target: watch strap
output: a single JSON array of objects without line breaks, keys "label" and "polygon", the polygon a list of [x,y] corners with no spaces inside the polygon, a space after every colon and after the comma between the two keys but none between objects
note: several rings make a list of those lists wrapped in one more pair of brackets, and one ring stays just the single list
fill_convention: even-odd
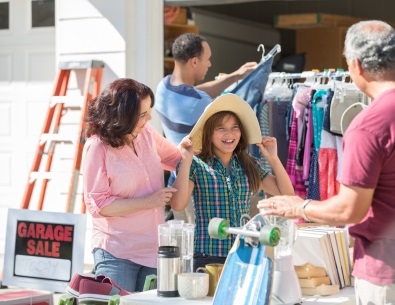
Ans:
[{"label": "watch strap", "polygon": [[309,222],[311,221],[307,216],[305,210],[306,206],[310,203],[311,199],[306,199],[302,204],[300,209],[300,213],[302,217],[305,221]]}]

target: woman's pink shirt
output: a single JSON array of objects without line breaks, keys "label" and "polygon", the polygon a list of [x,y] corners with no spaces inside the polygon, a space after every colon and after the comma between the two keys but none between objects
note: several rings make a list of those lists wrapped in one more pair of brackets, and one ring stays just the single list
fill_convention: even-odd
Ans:
[{"label": "woman's pink shirt", "polygon": [[100,215],[101,208],[111,204],[116,198],[135,198],[144,197],[164,187],[164,174],[163,169],[174,170],[181,157],[179,150],[171,143],[162,136],[151,126],[147,124],[144,129],[133,142],[137,152],[137,156],[130,147],[114,148],[103,143],[96,135],[87,139],[84,148],[83,174],[84,194],[84,200],[93,222],[92,241],[92,249],[99,248],[109,252],[116,257],[129,260],[145,266],[156,268],[157,264],[158,236],[157,231],[158,224],[164,223],[164,207],[144,210],[119,217],[104,217]]}]

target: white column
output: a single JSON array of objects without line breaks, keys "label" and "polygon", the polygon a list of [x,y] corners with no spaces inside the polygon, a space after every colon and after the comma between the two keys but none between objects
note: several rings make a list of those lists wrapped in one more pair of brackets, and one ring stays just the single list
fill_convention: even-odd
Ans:
[{"label": "white column", "polygon": [[[155,93],[157,85],[163,76],[163,1],[159,0],[129,0],[125,2],[125,14],[127,17],[125,23],[126,27],[125,32],[126,54],[125,53],[126,72],[126,76],[137,80],[149,86]],[[157,130],[161,131],[160,121],[156,113],[153,110],[153,118],[151,123]]]},{"label": "white column", "polygon": [[128,16],[125,22],[126,64],[126,76],[134,78],[140,81],[151,87],[156,87],[163,75],[163,2],[155,0],[130,0],[125,2],[125,15]]},{"label": "white column", "polygon": [[[119,77],[127,77],[135,79],[147,85],[155,92],[157,86],[163,75],[163,0],[118,0],[114,1],[64,0],[56,0],[57,23],[56,28],[56,38],[57,44],[56,51],[58,61],[83,59],[99,59],[104,61],[106,66],[103,76],[102,86]],[[161,131],[160,122],[155,111],[152,124],[157,130]]]}]

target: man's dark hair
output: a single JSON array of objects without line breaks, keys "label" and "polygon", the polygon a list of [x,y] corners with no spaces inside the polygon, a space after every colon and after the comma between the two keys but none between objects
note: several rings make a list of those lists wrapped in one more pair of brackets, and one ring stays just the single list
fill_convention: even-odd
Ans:
[{"label": "man's dark hair", "polygon": [[207,40],[205,38],[199,35],[192,33],[184,33],[177,38],[174,42],[172,46],[172,53],[174,60],[182,63],[186,63],[190,59],[196,57],[200,57],[203,52],[203,47],[202,43]]}]

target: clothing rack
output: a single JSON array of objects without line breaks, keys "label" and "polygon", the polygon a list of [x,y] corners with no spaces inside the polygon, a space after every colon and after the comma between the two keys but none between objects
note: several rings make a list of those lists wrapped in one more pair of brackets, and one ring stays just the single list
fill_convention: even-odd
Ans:
[{"label": "clothing rack", "polygon": [[321,72],[317,70],[307,71],[300,73],[273,72],[269,74],[269,78],[271,79],[275,78],[288,79],[299,79],[304,78],[308,79],[311,78],[315,79],[324,78],[334,79],[338,78],[342,78],[344,79],[350,76],[349,72],[341,69],[334,70],[332,69],[328,69]]},{"label": "clothing rack", "polygon": [[[368,105],[370,101],[351,80],[349,72],[342,69],[327,69],[323,71],[314,70],[297,73],[273,72],[269,74],[268,84],[265,88],[263,103],[259,109],[258,118],[263,136],[276,136],[279,157],[289,175],[297,195],[304,198],[323,200],[338,192],[337,179],[341,165],[341,156],[342,152],[341,137],[355,114],[355,106]],[[267,166],[263,157],[261,158],[261,162]],[[347,111],[346,120],[342,119]],[[302,80],[297,83],[291,80]]]}]

